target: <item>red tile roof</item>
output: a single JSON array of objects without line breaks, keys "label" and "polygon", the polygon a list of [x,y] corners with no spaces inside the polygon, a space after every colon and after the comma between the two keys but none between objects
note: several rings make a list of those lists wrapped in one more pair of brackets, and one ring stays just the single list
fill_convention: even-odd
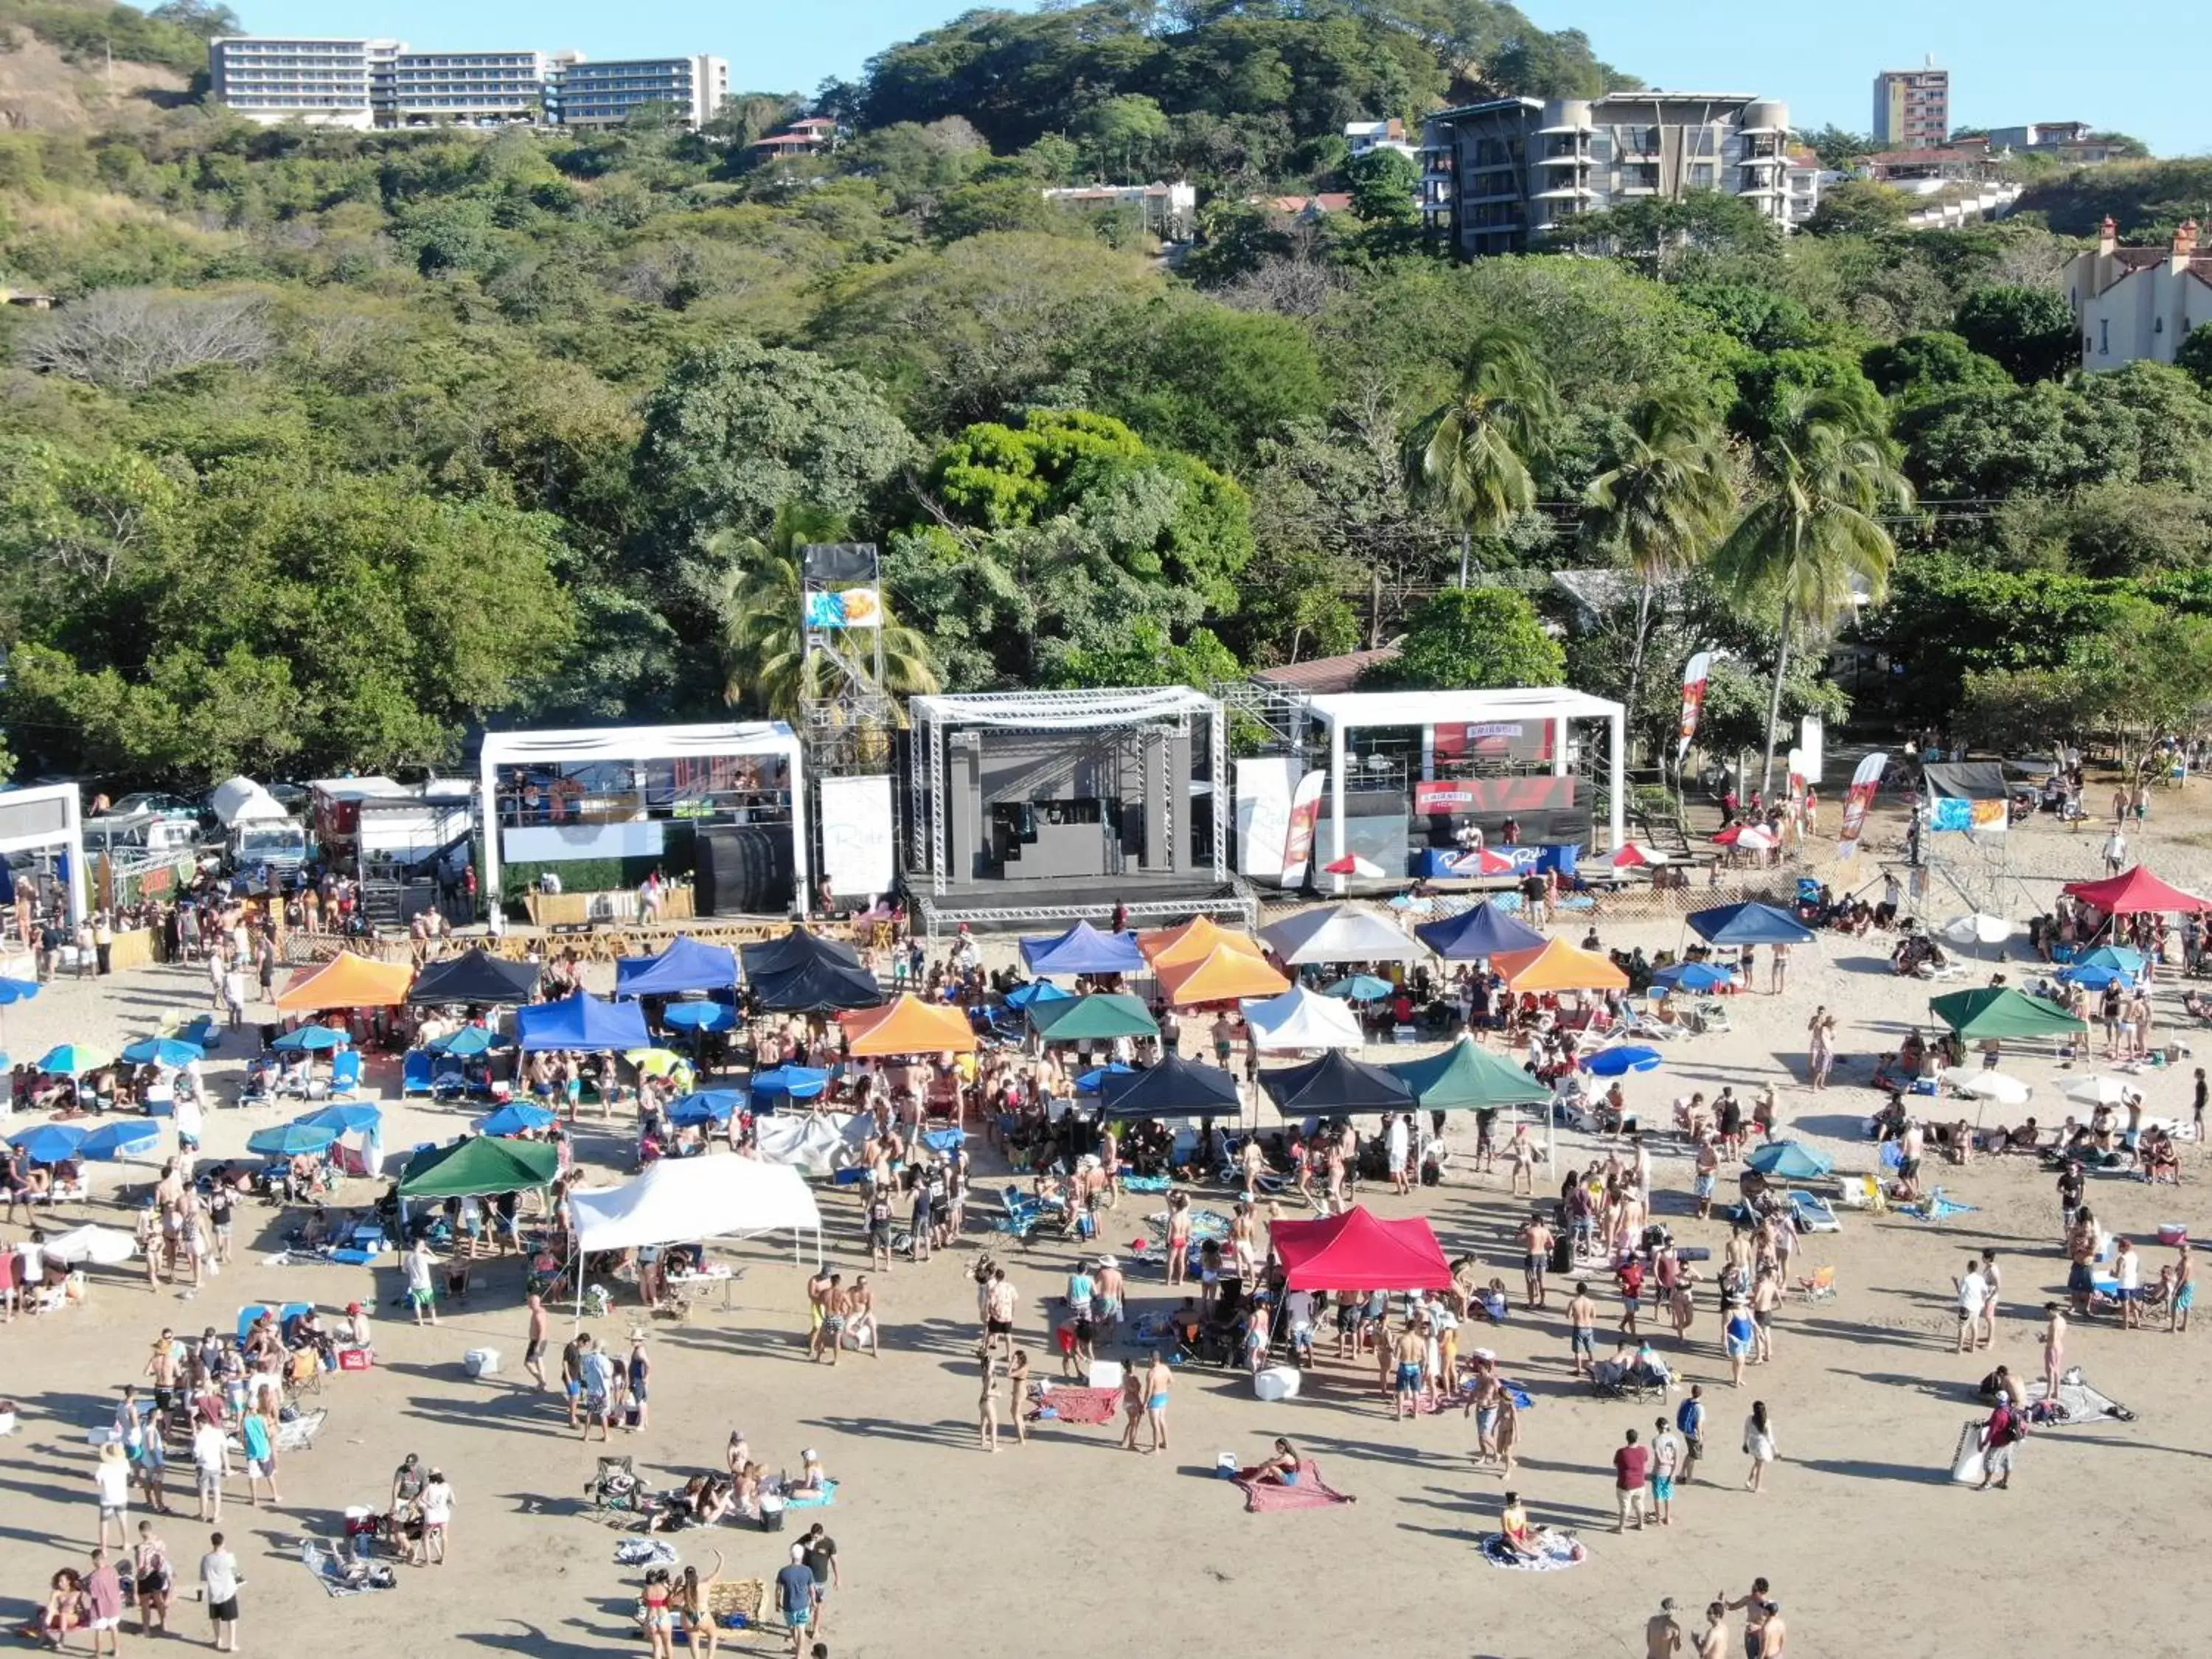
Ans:
[{"label": "red tile roof", "polygon": [[1273,689],[1320,694],[1338,693],[1354,690],[1362,673],[1372,665],[1395,659],[1399,653],[1395,646],[1309,660],[1253,673],[1254,682]]}]

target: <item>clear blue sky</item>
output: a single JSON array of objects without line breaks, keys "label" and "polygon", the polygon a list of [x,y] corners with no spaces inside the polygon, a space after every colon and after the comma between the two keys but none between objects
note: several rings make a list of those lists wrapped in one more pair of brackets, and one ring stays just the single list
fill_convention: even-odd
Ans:
[{"label": "clear blue sky", "polygon": [[[1868,128],[1875,72],[1917,64],[1929,52],[1953,71],[1955,122],[1997,126],[2035,120],[2079,119],[2136,134],[2162,155],[2212,154],[2212,102],[2201,95],[2204,64],[2212,58],[2212,7],[2191,0],[2138,15],[2124,5],[2087,12],[2046,0],[1861,0],[1852,6],[1757,6],[1746,0],[1521,0],[1524,11],[1545,27],[1581,27],[1603,58],[1658,86],[1758,93],[1788,100],[1798,125]],[[599,58],[711,51],[731,59],[732,84],[750,89],[810,89],[827,76],[853,76],[872,52],[967,9],[955,0],[233,0],[249,28],[260,32],[394,35],[422,46],[576,48]]]}]

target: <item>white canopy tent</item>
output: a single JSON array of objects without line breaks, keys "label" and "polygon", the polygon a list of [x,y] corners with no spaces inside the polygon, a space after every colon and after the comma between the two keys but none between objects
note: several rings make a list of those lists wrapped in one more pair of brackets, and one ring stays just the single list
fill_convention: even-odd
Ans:
[{"label": "white canopy tent", "polygon": [[1244,1004],[1244,1013],[1258,1050],[1272,1052],[1360,1048],[1366,1040],[1357,1017],[1346,1003],[1300,987],[1276,997]]},{"label": "white canopy tent", "polygon": [[[501,826],[499,810],[500,769],[545,768],[595,763],[640,765],[659,760],[700,763],[757,755],[779,756],[787,767],[797,915],[806,916],[812,890],[808,866],[811,834],[806,819],[802,741],[789,725],[777,720],[681,726],[487,732],[481,742],[480,760],[485,887],[491,895],[501,893],[501,871],[508,838],[516,835],[544,836],[589,835],[612,846],[625,829],[652,830],[654,823],[553,826]],[[586,856],[580,846],[568,856]]]},{"label": "white canopy tent", "polygon": [[1336,963],[1410,962],[1428,957],[1427,948],[1389,919],[1366,907],[1340,904],[1300,913],[1262,929],[1260,937],[1281,963],[1290,965]]},{"label": "white canopy tent", "polygon": [[[57,874],[64,877],[68,913],[72,926],[84,920],[89,898],[82,830],[82,801],[77,784],[64,783],[28,787],[0,789],[0,854],[42,852],[53,860]],[[33,949],[32,940],[20,942],[24,951]]]},{"label": "white canopy tent", "polygon": [[822,1178],[853,1164],[873,1121],[865,1114],[801,1112],[768,1114],[756,1118],[755,1131],[762,1158],[772,1164],[787,1166]]},{"label": "white canopy tent", "polygon": [[[1626,773],[1625,712],[1621,704],[1561,687],[1467,690],[1434,690],[1329,693],[1304,696],[1297,703],[1302,713],[1327,729],[1330,842],[1322,864],[1334,864],[1346,858],[1346,733],[1362,728],[1418,728],[1425,733],[1425,770],[1438,726],[1547,722],[1554,727],[1551,748],[1553,775],[1565,777],[1570,770],[1570,724],[1576,720],[1605,720],[1609,724],[1607,779],[1609,839],[1606,851],[1618,848],[1625,840]],[[1332,876],[1333,891],[1343,891],[1343,876]]]},{"label": "white canopy tent", "polygon": [[794,1232],[794,1261],[799,1259],[799,1234],[811,1230],[816,1237],[817,1262],[822,1259],[822,1218],[814,1195],[795,1169],[732,1154],[708,1154],[691,1158],[660,1159],[625,1186],[574,1192],[569,1201],[577,1247],[581,1254],[629,1249],[725,1237],[754,1237],[789,1229]]}]

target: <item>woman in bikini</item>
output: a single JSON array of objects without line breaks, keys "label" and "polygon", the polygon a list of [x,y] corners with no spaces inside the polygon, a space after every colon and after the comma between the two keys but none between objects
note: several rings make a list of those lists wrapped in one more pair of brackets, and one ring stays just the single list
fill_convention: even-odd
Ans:
[{"label": "woman in bikini", "polygon": [[1134,1366],[1125,1369],[1121,1390],[1121,1401],[1125,1417],[1125,1429],[1120,1443],[1122,1449],[1135,1452],[1140,1449],[1136,1443],[1136,1435],[1146,1413],[1145,1378]]},{"label": "woman in bikini", "polygon": [[1287,1439],[1279,1437],[1274,1441],[1272,1453],[1257,1466],[1241,1472],[1241,1478],[1256,1482],[1295,1487],[1299,1484],[1299,1455]]},{"label": "woman in bikini", "polygon": [[1187,1261],[1191,1236],[1191,1222],[1187,1195],[1177,1192],[1170,1198],[1167,1231],[1167,1281],[1170,1285],[1185,1283],[1187,1276]]},{"label": "woman in bikini", "polygon": [[672,1659],[672,1632],[674,1616],[672,1586],[665,1568],[654,1568],[647,1572],[641,1598],[640,1617],[649,1638],[653,1659]]},{"label": "woman in bikini", "polygon": [[672,1596],[676,1608],[684,1615],[690,1649],[695,1659],[701,1659],[703,1641],[703,1659],[714,1659],[719,1642],[719,1629],[713,1613],[711,1591],[719,1582],[725,1559],[718,1551],[714,1568],[702,1578],[695,1567],[686,1566]]},{"label": "woman in bikini", "polygon": [[173,1581],[173,1571],[164,1542],[155,1533],[151,1521],[141,1521],[131,1561],[140,1619],[139,1632],[142,1637],[156,1631],[167,1633],[167,1613]]}]

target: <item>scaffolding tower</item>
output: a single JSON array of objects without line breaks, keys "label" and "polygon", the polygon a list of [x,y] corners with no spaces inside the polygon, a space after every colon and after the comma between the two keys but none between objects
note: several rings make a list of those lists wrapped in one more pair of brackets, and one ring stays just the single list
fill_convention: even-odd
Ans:
[{"label": "scaffolding tower", "polygon": [[[825,835],[830,828],[821,792],[830,780],[856,778],[892,779],[894,738],[902,720],[897,703],[885,688],[884,617],[878,548],[871,544],[806,544],[799,549],[801,625],[799,733],[815,799],[807,819]],[[897,811],[897,790],[886,792],[895,817]],[[814,867],[828,869],[826,845]],[[895,823],[890,839],[895,848],[899,839]]]}]

